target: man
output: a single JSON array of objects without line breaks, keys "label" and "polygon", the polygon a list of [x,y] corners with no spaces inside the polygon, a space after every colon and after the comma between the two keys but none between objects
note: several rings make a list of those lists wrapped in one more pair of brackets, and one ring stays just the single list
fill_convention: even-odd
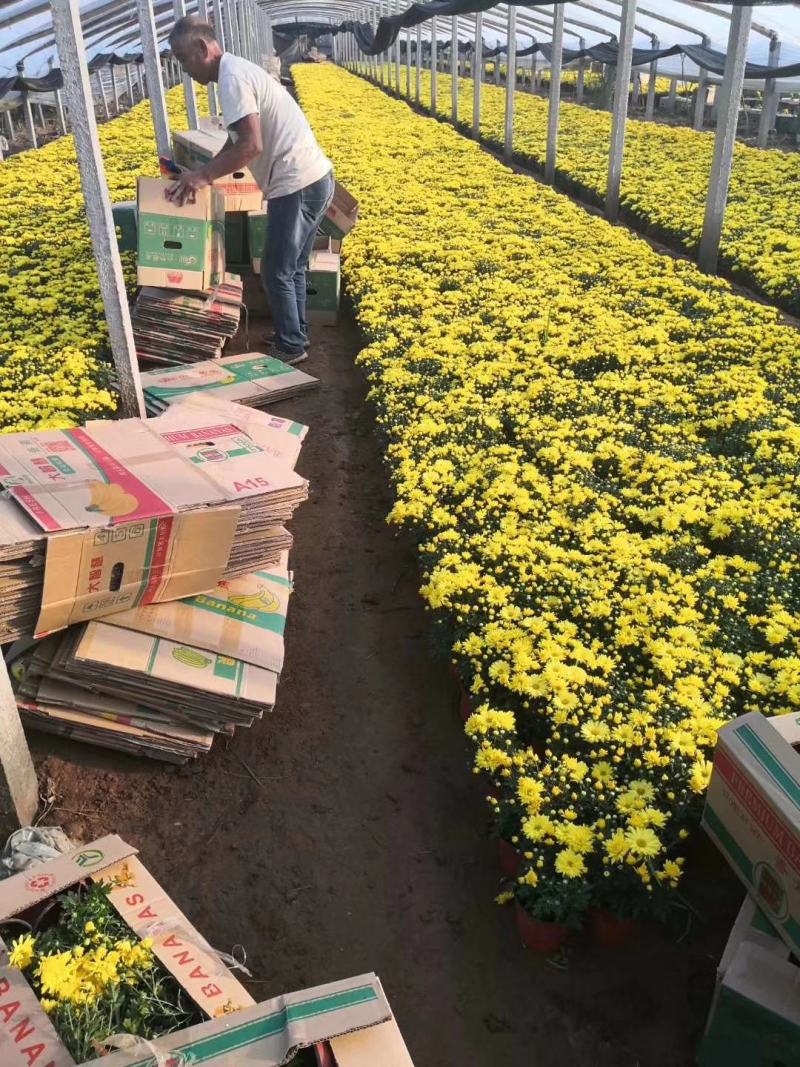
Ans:
[{"label": "man", "polygon": [[320,148],[301,109],[286,90],[257,65],[222,50],[211,27],[197,16],[187,16],[176,22],[169,39],[173,55],[188,75],[202,85],[217,81],[221,108],[229,139],[214,159],[198,170],[180,175],[167,195],[179,204],[213,181],[248,166],[267,199],[268,235],[262,259],[262,279],[270,304],[274,328],[273,355],[292,365],[307,359],[306,270],[316,231],[334,195],[334,181],[331,164]]}]

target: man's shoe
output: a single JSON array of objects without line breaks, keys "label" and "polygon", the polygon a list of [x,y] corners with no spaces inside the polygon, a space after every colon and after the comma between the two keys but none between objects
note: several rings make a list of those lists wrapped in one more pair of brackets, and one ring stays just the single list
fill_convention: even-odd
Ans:
[{"label": "man's shoe", "polygon": [[265,337],[263,341],[268,354],[274,358],[293,366],[302,362],[308,358],[308,353],[306,351],[293,355],[281,349],[273,337]]},{"label": "man's shoe", "polygon": [[281,359],[290,366],[294,366],[308,359],[308,353],[305,351],[293,356],[285,355],[283,356],[275,354],[275,358]]}]

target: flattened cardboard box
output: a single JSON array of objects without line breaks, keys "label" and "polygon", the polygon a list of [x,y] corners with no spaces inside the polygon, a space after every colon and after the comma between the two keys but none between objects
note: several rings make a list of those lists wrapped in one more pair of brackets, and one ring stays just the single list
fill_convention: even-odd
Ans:
[{"label": "flattened cardboard box", "polygon": [[147,405],[169,406],[182,397],[199,392],[213,395],[229,401],[238,401],[244,404],[264,404],[273,399],[277,400],[318,384],[318,380],[300,370],[270,356],[257,352],[249,352],[214,360],[210,360],[187,366],[179,366],[143,373],[141,379]]},{"label": "flattened cardboard box", "polygon": [[793,952],[800,956],[800,755],[794,746],[800,745],[800,715],[791,714],[768,719],[758,713],[750,713],[731,722],[720,730],[703,818],[703,825],[764,913]]},{"label": "flattened cardboard box", "polygon": [[0,481],[12,497],[48,535],[40,614],[35,628],[38,635],[140,604],[175,599],[215,587],[230,558],[240,513],[238,502],[267,493],[299,493],[307,483],[286,464],[272,456],[236,424],[199,415],[197,419],[163,424],[158,419],[93,422],[80,429],[4,435],[0,443]]},{"label": "flattened cardboard box", "polygon": [[[34,904],[44,902],[88,877],[96,881],[115,881],[108,898],[121,917],[140,938],[152,937],[154,954],[209,1019],[218,1019],[255,1004],[252,997],[228,970],[211,947],[138,860],[134,849],[115,835],[110,835],[0,882],[0,922],[27,911]],[[74,1063],[20,970],[6,966],[0,968],[0,1063],[5,1067],[52,1064],[56,1067],[74,1067]]]},{"label": "flattened cardboard box", "polygon": [[225,569],[240,512],[237,507],[206,507],[226,504],[226,494],[162,441],[150,426],[136,419],[117,422],[96,422],[77,429],[6,435],[0,443],[0,480],[12,499],[48,534],[42,600],[36,631],[40,635],[141,602],[169,599],[213,586]]},{"label": "flattened cardboard box", "polygon": [[212,186],[197,191],[194,203],[174,204],[164,196],[171,183],[164,179],[139,177],[137,181],[138,236],[138,255],[137,280],[139,285],[198,291],[213,288],[222,281],[225,271],[224,242],[224,202],[222,194]]},{"label": "flattened cardboard box", "polygon": [[[284,634],[292,581],[274,572],[260,571],[241,577],[220,582],[214,590],[167,604],[160,604],[154,609],[143,607],[107,616],[105,624],[158,637],[170,642],[220,655],[279,674],[284,661]],[[96,629],[103,624],[93,624]]]},{"label": "flattened cardboard box", "polygon": [[[391,1011],[379,981],[373,973],[281,996],[216,1020],[155,1040],[151,1045],[166,1057],[168,1053],[182,1054],[189,1063],[209,1063],[216,1067],[278,1067],[289,1062],[300,1050],[351,1033],[355,1036],[392,1019]],[[152,1067],[152,1054],[118,1052],[103,1061],[105,1067]],[[377,1057],[370,1067],[395,1067],[394,1061],[381,1059],[381,1049]],[[398,1060],[397,1067],[407,1067]]]},{"label": "flattened cardboard box", "polygon": [[[207,126],[198,130],[173,132],[173,154],[176,162],[191,169],[196,169],[211,161],[223,147],[228,137],[225,128],[212,128]],[[259,208],[263,198],[263,193],[248,167],[214,180],[213,187],[225,196],[225,212],[245,212]]]}]

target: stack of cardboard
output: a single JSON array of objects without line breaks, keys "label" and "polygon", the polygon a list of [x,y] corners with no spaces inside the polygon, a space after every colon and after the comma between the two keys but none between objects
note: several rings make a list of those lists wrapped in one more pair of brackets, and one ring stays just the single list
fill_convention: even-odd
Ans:
[{"label": "stack of cardboard", "polygon": [[295,395],[317,385],[318,379],[269,356],[253,352],[201,362],[189,367],[177,367],[142,374],[142,383],[147,409],[150,414],[158,414],[183,397],[194,394],[217,397],[258,408]]},{"label": "stack of cardboard", "polygon": [[236,577],[275,564],[292,539],[283,527],[308,492],[307,482],[293,470],[302,439],[291,422],[205,397],[203,401],[174,404],[161,419],[91,422],[81,429],[5,435],[0,442],[0,483],[8,492],[0,502],[0,633],[3,643],[34,632],[39,635],[135,606],[172,600],[210,589],[223,577]]},{"label": "stack of cardboard", "polygon": [[800,957],[800,715],[788,714],[770,718],[750,712],[721,728],[702,823],[750,894],[735,925],[718,970],[717,987],[699,1060],[703,1067],[745,1067],[800,1061],[800,1013],[797,996],[800,985],[800,969],[795,961]]},{"label": "stack of cardboard", "polygon": [[284,632],[291,585],[287,553],[277,567],[220,583],[212,592],[168,603],[136,608],[70,629],[35,646],[25,663],[16,697],[24,722],[32,727],[97,744],[179,763],[208,751],[216,733],[231,734],[236,726],[248,726],[274,707],[278,680],[284,658]]},{"label": "stack of cardboard", "polygon": [[141,361],[160,364],[193,363],[221,357],[225,342],[238,331],[243,305],[243,284],[237,275],[227,274],[216,288],[203,293],[185,292],[145,285],[140,290],[133,309],[132,322],[137,355]]}]

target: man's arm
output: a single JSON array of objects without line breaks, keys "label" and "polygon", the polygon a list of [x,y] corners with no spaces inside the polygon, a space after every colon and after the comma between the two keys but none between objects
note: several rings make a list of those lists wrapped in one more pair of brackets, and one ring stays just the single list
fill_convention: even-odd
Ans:
[{"label": "man's arm", "polygon": [[181,205],[188,199],[192,198],[198,190],[210,184],[216,179],[243,169],[263,151],[260,119],[257,114],[245,116],[232,125],[232,129],[238,134],[237,142],[233,142],[230,136],[220,152],[207,164],[195,171],[186,172],[178,177],[168,190],[166,194],[169,199]]}]

